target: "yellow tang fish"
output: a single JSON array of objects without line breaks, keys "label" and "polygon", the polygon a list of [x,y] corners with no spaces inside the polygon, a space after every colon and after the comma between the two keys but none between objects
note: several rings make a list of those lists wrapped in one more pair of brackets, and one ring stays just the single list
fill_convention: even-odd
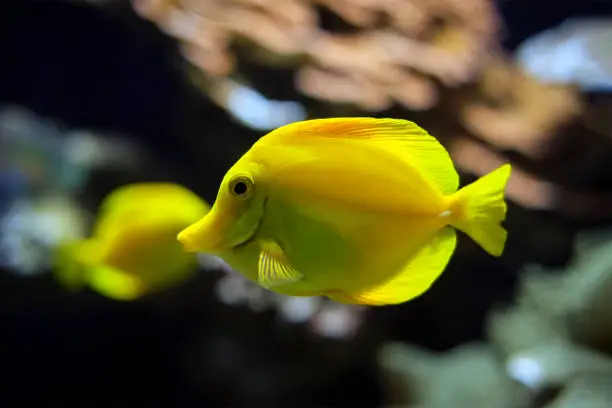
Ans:
[{"label": "yellow tang fish", "polygon": [[187,251],[197,251],[217,255],[249,279],[275,292],[296,296],[326,296],[338,302],[367,305],[398,304],[419,296],[427,290],[444,270],[456,246],[456,228],[466,233],[491,255],[501,256],[508,234],[501,224],[506,214],[504,191],[510,172],[510,165],[506,164],[458,191],[459,178],[448,153],[434,137],[412,122],[398,119],[354,118],[333,118],[296,122],[277,129],[260,138],[225,175],[211,212],[179,234],[178,239]]},{"label": "yellow tang fish", "polygon": [[85,285],[110,298],[118,300],[131,300],[186,280],[197,268],[195,256],[184,251],[176,240],[176,234],[206,214],[210,209],[209,205],[188,189],[172,183],[137,183],[120,187],[105,197],[91,238],[80,241],[62,243],[57,249],[55,263],[56,277],[68,288],[77,289]]}]

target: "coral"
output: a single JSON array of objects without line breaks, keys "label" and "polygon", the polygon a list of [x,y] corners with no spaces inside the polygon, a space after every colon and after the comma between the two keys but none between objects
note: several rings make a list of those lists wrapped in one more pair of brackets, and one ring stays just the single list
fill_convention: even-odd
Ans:
[{"label": "coral", "polygon": [[[521,154],[525,161],[531,162],[531,167],[516,166],[508,188],[508,195],[517,203],[528,208],[554,211],[559,210],[573,216],[584,217],[589,211],[570,207],[585,195],[581,192],[573,191],[553,182],[544,173],[552,173],[543,163],[567,167],[567,161],[556,160],[564,146],[564,137],[575,143],[576,134],[568,135],[567,128],[580,122],[585,107],[582,97],[576,89],[567,85],[541,83],[525,73],[506,56],[498,54],[491,57],[476,86],[476,96],[460,99],[459,119],[467,132],[455,134],[450,143],[451,154],[459,168],[466,172],[481,176],[509,160],[504,153],[510,151]],[[585,155],[584,149],[575,149],[575,158]],[[583,171],[579,166],[572,166],[572,171]],[[578,125],[577,132],[588,133]],[[601,144],[593,143],[601,148]],[[571,203],[563,202],[570,199]]]},{"label": "coral", "polygon": [[609,314],[612,309],[612,276],[610,244],[610,231],[584,233],[578,240],[576,257],[566,270],[554,273],[535,266],[527,268],[522,279],[522,284],[517,295],[517,304],[509,309],[493,311],[489,317],[489,337],[504,357],[509,375],[538,392],[556,387],[562,391],[547,408],[573,406],[570,401],[585,398],[585,406],[599,407],[598,403],[608,392],[612,375],[612,360],[609,356],[612,346],[612,334],[609,328]]},{"label": "coral", "polygon": [[391,406],[407,406],[435,408],[444,408],[448,407],[461,408],[483,407],[492,408],[518,408],[527,406],[528,398],[527,392],[515,383],[505,374],[503,366],[492,348],[485,344],[469,344],[458,347],[446,353],[435,354],[413,346],[389,343],[383,346],[379,354],[380,364],[385,373],[389,387],[388,393],[391,400],[386,402]]},{"label": "coral", "polygon": [[[511,346],[510,342],[514,339],[524,342],[528,336],[519,333],[520,321],[526,319],[530,315],[539,320],[541,324],[531,324],[532,329],[542,333],[546,330],[549,333],[540,337],[550,339],[554,330],[556,340],[574,340],[581,344],[593,346],[607,352],[612,351],[612,334],[609,330],[606,317],[612,308],[610,301],[612,288],[612,254],[610,250],[610,231],[584,232],[577,240],[576,249],[577,254],[570,265],[561,273],[552,273],[534,265],[525,270],[518,296],[517,307],[511,312],[517,319],[512,321],[502,312],[496,312],[492,316],[491,336],[501,344],[507,344],[504,349],[517,349],[518,345]],[[542,322],[548,322],[549,330]]]},{"label": "coral", "polygon": [[[289,0],[281,2],[260,0],[188,0],[180,1],[158,0],[135,0],[131,3],[140,15],[155,22],[167,33],[181,40],[184,55],[208,76],[219,77],[230,75],[236,70],[236,57],[229,49],[233,42],[246,40],[251,46],[251,54],[265,60],[268,65],[289,65],[295,67],[295,84],[302,92],[315,98],[336,103],[352,103],[366,110],[381,111],[396,102],[413,110],[427,109],[436,104],[439,97],[436,80],[450,87],[463,84],[476,74],[489,47],[494,44],[499,25],[494,7],[486,0],[463,2],[452,0],[425,1],[303,0]],[[357,30],[350,33],[322,28],[320,10],[332,14]]]},{"label": "coral", "polygon": [[566,387],[554,401],[549,404],[544,405],[543,408],[572,408],[578,406],[586,408],[604,408],[609,407],[612,396],[612,376],[608,375],[602,376],[599,372],[598,374],[585,376],[571,380]]}]

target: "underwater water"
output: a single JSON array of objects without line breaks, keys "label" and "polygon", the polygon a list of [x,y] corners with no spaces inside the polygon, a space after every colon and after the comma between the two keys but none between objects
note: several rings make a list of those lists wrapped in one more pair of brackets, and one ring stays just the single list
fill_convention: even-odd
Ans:
[{"label": "underwater water", "polygon": [[[0,405],[58,404],[241,407],[375,407],[394,406],[443,408],[604,407],[610,401],[612,333],[609,316],[612,261],[609,257],[612,177],[608,164],[611,155],[606,41],[612,8],[605,2],[569,2],[536,13],[529,2],[443,1],[435,8],[419,1],[391,2],[224,2],[200,0],[192,2],[62,2],[10,1],[0,17],[0,51],[8,62],[0,65],[0,371],[3,382]],[[339,116],[393,117],[415,120],[446,145],[465,185],[509,160],[515,166],[508,188],[507,246],[502,258],[490,257],[463,234],[446,270],[426,294],[401,305],[374,308],[340,304],[321,297],[292,297],[268,291],[243,278],[220,258],[194,254],[193,272],[158,288],[153,266],[141,268],[138,283],[153,289],[130,301],[114,300],[93,283],[69,289],[57,278],[56,258],[61,244],[91,237],[108,194],[131,183],[178,183],[212,204],[225,171],[266,131],[300,119]],[[137,266],[142,247],[118,245],[117,262]],[[584,21],[568,31],[563,21],[571,17]],[[126,230],[127,220],[113,223],[114,232]],[[550,54],[549,67],[532,58]],[[111,276],[97,281],[122,286]],[[86,274],[77,262],[75,272]]]}]

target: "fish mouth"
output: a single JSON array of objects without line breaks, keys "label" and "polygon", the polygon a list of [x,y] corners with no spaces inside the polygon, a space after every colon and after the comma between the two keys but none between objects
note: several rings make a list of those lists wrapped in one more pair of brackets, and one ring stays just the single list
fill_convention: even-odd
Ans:
[{"label": "fish mouth", "polygon": [[[232,250],[240,249],[245,247],[254,241],[257,233],[259,231],[263,216],[257,221],[257,222],[251,233],[245,238],[232,246],[231,247]],[[267,202],[267,198],[263,200],[262,207],[262,214],[265,214]]]}]

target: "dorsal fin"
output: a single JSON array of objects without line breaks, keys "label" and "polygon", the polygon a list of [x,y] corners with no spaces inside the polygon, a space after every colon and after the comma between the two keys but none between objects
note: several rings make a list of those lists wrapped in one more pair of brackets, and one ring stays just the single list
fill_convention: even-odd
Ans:
[{"label": "dorsal fin", "polygon": [[441,143],[434,137],[413,122],[401,119],[358,117],[342,118],[316,119],[292,123],[279,128],[271,132],[263,138],[262,143],[271,142],[297,140],[302,140],[309,137],[320,138],[331,138],[361,140],[374,143],[399,155],[420,171],[437,186],[444,195],[449,195],[457,191],[459,184],[459,178],[449,154]]}]

